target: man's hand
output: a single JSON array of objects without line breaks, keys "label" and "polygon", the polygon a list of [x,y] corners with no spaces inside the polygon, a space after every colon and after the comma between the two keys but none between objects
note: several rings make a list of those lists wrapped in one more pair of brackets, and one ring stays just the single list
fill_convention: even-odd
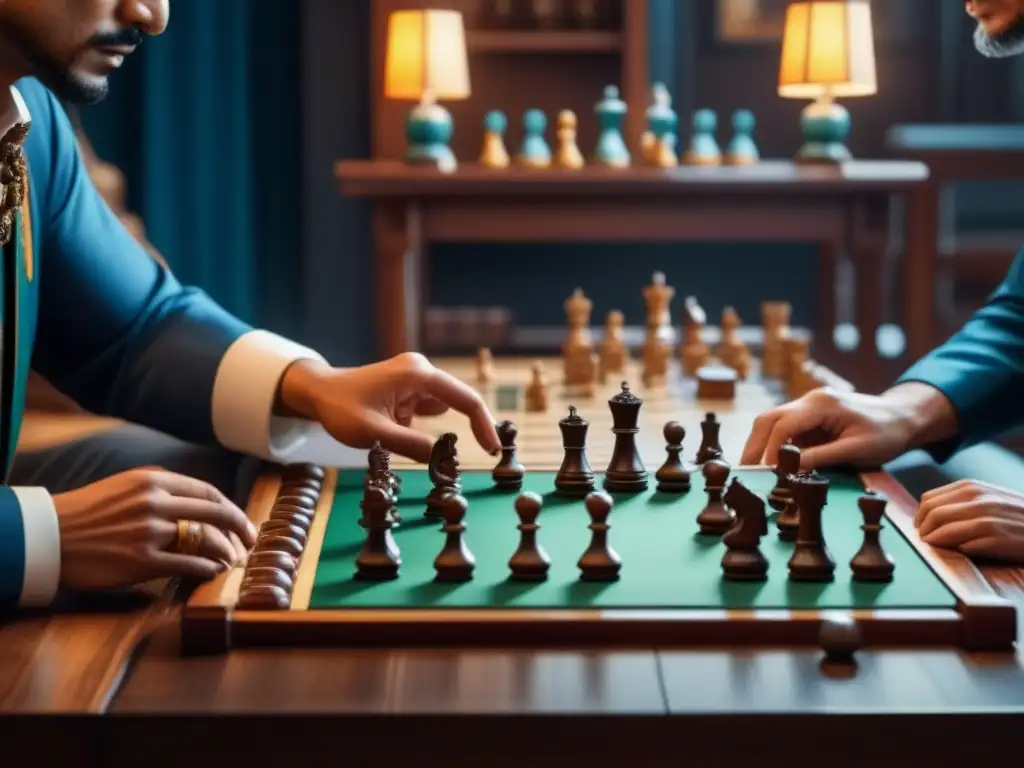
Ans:
[{"label": "man's hand", "polygon": [[977,481],[962,480],[925,493],[915,517],[915,524],[923,541],[934,546],[957,550],[968,556],[987,558],[1024,563],[1024,495],[1019,493]]},{"label": "man's hand", "polygon": [[955,432],[955,416],[951,405],[939,391],[922,384],[910,383],[899,386],[880,396],[841,392],[826,388],[813,391],[803,397],[760,415],[755,421],[741,458],[742,464],[776,464],[779,447],[790,441],[802,449],[801,468],[806,470],[832,465],[879,466],[918,446],[947,437]]},{"label": "man's hand", "polygon": [[[100,590],[136,585],[155,578],[184,577],[206,580],[238,563],[255,543],[257,532],[244,513],[212,486],[198,480],[157,469],[139,469],[115,475],[87,486],[54,497],[61,535],[61,587],[76,591]],[[179,552],[179,524],[181,520],[199,523],[201,532],[196,553]]]},{"label": "man's hand", "polygon": [[419,462],[428,462],[434,442],[432,437],[412,429],[410,425],[414,416],[438,416],[453,409],[467,416],[476,440],[490,455],[497,455],[501,448],[492,415],[478,392],[449,374],[436,368],[422,354],[405,353],[386,361],[358,368],[334,369],[322,364],[296,362],[282,380],[280,398],[282,406],[288,411],[320,422],[335,439],[354,448],[370,448],[378,439],[385,449]]}]

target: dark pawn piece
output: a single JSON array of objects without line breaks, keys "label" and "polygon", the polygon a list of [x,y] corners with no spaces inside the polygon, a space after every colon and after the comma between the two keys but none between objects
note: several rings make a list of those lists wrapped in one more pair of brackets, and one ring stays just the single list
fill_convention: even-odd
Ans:
[{"label": "dark pawn piece", "polygon": [[504,490],[516,490],[521,489],[525,472],[524,468],[517,458],[516,453],[516,440],[518,432],[517,428],[513,422],[506,420],[499,423],[496,427],[501,445],[502,456],[492,472],[492,478],[497,488]]},{"label": "dark pawn piece", "polygon": [[722,459],[712,459],[704,464],[702,471],[705,482],[705,491],[708,497],[707,504],[697,518],[701,533],[709,535],[721,535],[725,533],[731,528],[734,521],[733,516],[723,502],[723,494],[731,469],[730,465]]},{"label": "dark pawn piece", "polygon": [[430,519],[441,519],[441,503],[444,497],[452,493],[458,493],[462,490],[459,480],[459,462],[457,450],[457,436],[453,433],[444,433],[435,443],[432,449],[428,467],[428,474],[434,486],[427,497],[427,508],[424,516]]},{"label": "dark pawn piece", "polygon": [[883,549],[880,542],[880,534],[883,527],[882,522],[888,499],[883,495],[872,492],[860,496],[858,503],[864,521],[861,527],[864,537],[862,546],[850,562],[850,566],[854,580],[869,582],[887,582],[892,580],[895,567],[895,563]]},{"label": "dark pawn piece", "polygon": [[465,498],[457,493],[450,493],[441,500],[441,514],[444,520],[443,531],[446,535],[445,545],[434,561],[437,581],[448,582],[463,582],[471,579],[475,566],[475,558],[466,545],[464,539],[464,532],[466,528],[463,523],[468,509],[468,504]]},{"label": "dark pawn piece", "polygon": [[777,478],[776,484],[768,496],[768,502],[772,508],[779,512],[784,511],[792,498],[792,493],[790,483],[791,476],[797,474],[800,470],[800,460],[801,456],[800,449],[790,442],[780,447],[776,466],[774,472]]},{"label": "dark pawn piece", "polygon": [[744,486],[738,479],[733,479],[724,497],[724,502],[736,513],[736,522],[723,537],[723,544],[728,548],[722,560],[722,567],[725,578],[732,580],[749,581],[763,581],[767,578],[768,563],[760,550],[760,541],[768,532],[765,504],[763,500]]},{"label": "dark pawn piece", "polygon": [[511,579],[518,581],[540,582],[546,580],[551,563],[548,555],[537,541],[537,532],[540,527],[537,523],[542,507],[542,498],[535,493],[528,492],[518,495],[515,504],[515,509],[520,521],[517,527],[520,532],[520,540],[518,548],[509,561]]},{"label": "dark pawn piece", "polygon": [[716,414],[709,412],[701,424],[702,436],[702,441],[696,456],[696,464],[703,464],[711,460],[721,458],[723,453],[720,441],[720,429],[721,425],[717,420]]},{"label": "dark pawn piece", "polygon": [[638,492],[648,488],[648,474],[642,462],[636,442],[640,410],[643,404],[643,400],[631,392],[627,382],[622,382],[621,391],[608,400],[613,420],[612,432],[616,436],[612,456],[605,474],[604,488],[611,492]]},{"label": "dark pawn piece", "polygon": [[813,472],[796,474],[792,479],[792,489],[795,501],[799,508],[799,526],[794,551],[788,563],[791,580],[809,582],[828,582],[834,579],[835,563],[827,547],[822,530],[822,518],[829,488],[829,481]]},{"label": "dark pawn piece", "polygon": [[388,517],[392,499],[388,491],[379,485],[370,483],[366,486],[361,504],[362,518],[358,523],[368,531],[362,548],[356,559],[356,579],[381,581],[397,578],[401,562],[400,555],[391,533],[392,524]]},{"label": "dark pawn piece", "polygon": [[685,437],[685,429],[679,422],[671,421],[664,425],[663,434],[666,444],[667,457],[664,463],[657,471],[655,477],[658,482],[657,490],[662,492],[675,493],[686,492],[690,490],[690,473],[685,468],[682,462],[681,455],[683,448],[682,444]]},{"label": "dark pawn piece", "polygon": [[613,505],[612,497],[602,492],[593,492],[585,498],[585,507],[592,521],[588,527],[592,533],[590,545],[578,561],[582,581],[614,581],[618,579],[621,568],[621,558],[608,544],[608,531],[610,527],[607,522]]},{"label": "dark pawn piece", "polygon": [[560,493],[571,496],[583,497],[595,489],[595,477],[586,455],[585,449],[589,423],[579,416],[575,406],[570,406],[568,416],[559,421],[559,425],[563,440],[564,458],[555,479],[555,487]]}]

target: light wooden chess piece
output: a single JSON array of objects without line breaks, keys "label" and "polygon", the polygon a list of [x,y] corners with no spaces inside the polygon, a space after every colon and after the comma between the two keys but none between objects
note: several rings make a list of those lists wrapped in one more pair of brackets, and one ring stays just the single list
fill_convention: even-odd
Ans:
[{"label": "light wooden chess piece", "polygon": [[651,104],[646,111],[647,130],[642,141],[642,151],[646,165],[664,168],[677,166],[679,162],[676,147],[678,124],[678,117],[672,108],[671,96],[664,83],[655,83],[651,92]]},{"label": "light wooden chess piece", "polygon": [[589,328],[592,304],[580,288],[576,288],[564,305],[568,323],[568,333],[562,348],[564,372],[564,383],[568,388],[587,387],[597,380],[597,371],[594,364],[592,335]]},{"label": "light wooden chess piece", "polygon": [[622,312],[617,310],[612,310],[607,314],[604,336],[601,351],[600,371],[602,376],[611,373],[624,373],[629,360],[629,351],[623,339],[624,316]]},{"label": "light wooden chess piece", "polygon": [[555,164],[559,169],[578,170],[584,166],[585,161],[577,142],[577,127],[578,123],[576,114],[569,110],[564,110],[559,113],[557,120],[556,133],[558,146],[556,151]]},{"label": "light wooden chess piece", "polygon": [[494,379],[493,356],[491,350],[485,347],[478,350],[477,357],[476,379],[479,385],[486,386],[492,383]]},{"label": "light wooden chess piece", "polygon": [[790,398],[797,398],[805,394],[806,384],[804,375],[809,356],[809,339],[801,338],[790,335],[784,342],[785,369],[783,375],[786,391]]},{"label": "light wooden chess piece", "polygon": [[696,376],[697,372],[707,364],[710,358],[710,350],[702,338],[702,332],[706,322],[706,314],[697,302],[696,298],[691,296],[686,298],[684,305],[683,341],[681,349],[681,361],[684,374],[688,376]]},{"label": "light wooden chess piece", "polygon": [[789,334],[789,327],[791,316],[791,306],[788,302],[778,301],[766,301],[761,304],[764,339],[763,345],[762,376],[766,378],[775,379],[781,378],[785,370],[784,343]]},{"label": "light wooden chess piece", "polygon": [[525,411],[530,412],[546,412],[548,408],[548,387],[544,371],[543,364],[539,361],[535,361],[531,367],[531,379],[525,390]]},{"label": "light wooden chess piece", "polygon": [[506,115],[500,111],[495,110],[486,114],[484,122],[484,140],[479,162],[482,166],[492,169],[507,169],[512,162],[506,146],[504,138],[508,123]]},{"label": "light wooden chess piece", "polygon": [[643,381],[648,386],[664,379],[668,372],[668,366],[675,340],[675,333],[671,323],[670,304],[676,290],[667,284],[665,274],[657,271],[653,276],[651,285],[644,289],[643,293],[646,306],[645,340],[643,351]]},{"label": "light wooden chess piece", "polygon": [[727,366],[736,371],[742,381],[749,373],[751,362],[749,350],[740,337],[739,332],[743,322],[733,307],[726,307],[723,311],[721,323],[721,339],[716,351],[717,357]]}]

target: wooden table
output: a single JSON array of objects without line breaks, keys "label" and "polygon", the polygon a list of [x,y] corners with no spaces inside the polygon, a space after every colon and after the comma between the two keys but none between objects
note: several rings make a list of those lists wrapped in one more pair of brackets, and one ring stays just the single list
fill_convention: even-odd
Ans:
[{"label": "wooden table", "polygon": [[[663,242],[700,241],[809,243],[818,246],[821,258],[821,313],[815,328],[815,356],[865,389],[888,385],[894,366],[882,364],[875,348],[876,331],[886,314],[880,277],[889,236],[889,207],[892,197],[915,189],[928,178],[925,165],[914,162],[855,162],[841,168],[800,167],[784,161],[766,161],[756,167],[681,167],[668,170],[640,167],[619,171],[590,167],[574,172],[510,169],[502,172],[465,164],[451,176],[426,168],[411,168],[395,161],[347,161],[337,163],[335,171],[342,195],[373,200],[379,346],[382,356],[421,348],[421,331],[427,299],[425,274],[431,245],[440,242],[587,242],[604,241]],[[835,268],[845,253],[855,266],[856,320],[861,344],[853,352],[840,354],[832,341],[837,322]]]},{"label": "wooden table", "polygon": [[[1017,751],[1024,704],[1024,654],[969,654],[950,650],[880,651],[863,654],[855,677],[823,675],[819,652],[764,649],[730,652],[712,648],[607,650],[470,648],[242,650],[219,656],[182,657],[177,622],[166,618],[159,600],[133,610],[101,610],[14,622],[0,631],[0,701],[4,714],[54,711],[105,714],[66,726],[58,740],[52,723],[9,722],[8,749],[25,739],[34,757],[58,755],[61,747],[72,747],[76,765],[135,766],[144,754],[147,766],[224,764],[226,754],[245,764],[372,765],[408,760],[424,765],[622,766],[694,765],[868,765],[962,765]],[[753,415],[777,399],[752,384],[750,394],[723,408],[723,446],[730,457],[739,450]],[[1024,614],[1024,569],[986,567],[985,577]],[[679,417],[698,420],[707,402],[680,403]],[[472,375],[467,364],[448,363],[457,374]],[[137,647],[136,640],[149,632],[150,643]]]}]

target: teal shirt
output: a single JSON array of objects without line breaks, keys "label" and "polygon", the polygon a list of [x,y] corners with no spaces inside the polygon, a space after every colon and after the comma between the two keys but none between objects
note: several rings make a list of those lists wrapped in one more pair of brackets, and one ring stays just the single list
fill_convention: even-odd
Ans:
[{"label": "teal shirt", "polygon": [[900,378],[900,382],[923,382],[940,390],[955,407],[959,429],[955,438],[926,447],[936,461],[943,462],[962,449],[994,437],[1010,428],[1024,424],[1024,249],[1016,257],[1007,276],[988,301],[957,334],[916,363]]}]

